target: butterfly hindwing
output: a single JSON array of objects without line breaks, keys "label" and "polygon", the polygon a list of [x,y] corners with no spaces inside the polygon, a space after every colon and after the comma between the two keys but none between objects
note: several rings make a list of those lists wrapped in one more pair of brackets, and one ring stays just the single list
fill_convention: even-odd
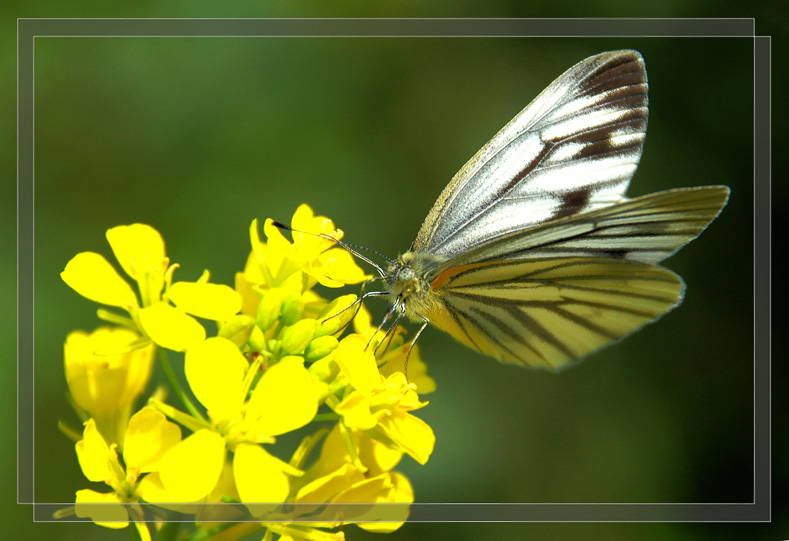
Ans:
[{"label": "butterfly hindwing", "polygon": [[449,269],[439,276],[440,286],[433,290],[437,301],[436,308],[428,316],[433,323],[476,350],[508,362],[554,369],[627,335],[681,303],[684,289],[683,281],[673,272],[654,265],[626,261],[596,258],[550,258],[518,261],[497,261]]}]

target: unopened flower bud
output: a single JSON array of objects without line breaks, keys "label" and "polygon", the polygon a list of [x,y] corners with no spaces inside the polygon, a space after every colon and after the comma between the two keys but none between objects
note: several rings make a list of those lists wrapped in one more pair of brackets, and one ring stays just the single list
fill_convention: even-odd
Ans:
[{"label": "unopened flower bud", "polygon": [[252,329],[252,330],[248,340],[249,345],[252,350],[257,352],[261,351],[265,349],[266,339],[264,334],[262,330],[256,325]]},{"label": "unopened flower bud", "polygon": [[318,325],[315,332],[315,336],[319,337],[327,335],[332,335],[345,327],[353,318],[356,312],[356,308],[348,308],[356,301],[357,296],[353,294],[350,294],[339,297],[334,300],[323,310],[318,318]]},{"label": "unopened flower bud", "polygon": [[304,310],[304,304],[301,292],[292,292],[283,296],[281,312],[279,319],[283,325],[294,325],[302,318]]},{"label": "unopened flower bud", "polygon": [[303,351],[313,339],[315,330],[316,322],[312,319],[306,319],[297,322],[293,325],[285,329],[282,335],[281,346],[281,352],[284,354],[295,354]]},{"label": "unopened flower bud", "polygon": [[310,342],[305,351],[305,359],[310,362],[316,361],[325,357],[337,347],[338,341],[333,335],[325,335],[314,339]]},{"label": "unopened flower bud", "polygon": [[255,326],[255,321],[249,316],[242,314],[238,314],[224,324],[217,334],[232,341],[236,346],[240,348],[248,342],[253,329]]},{"label": "unopened flower bud", "polygon": [[323,357],[323,358],[313,363],[308,367],[308,371],[317,379],[326,383],[329,383],[333,381],[339,371],[338,365],[329,357]]},{"label": "unopened flower bud", "polygon": [[282,301],[282,291],[277,288],[266,291],[258,306],[256,317],[256,324],[261,330],[266,331],[271,328],[280,316]]}]

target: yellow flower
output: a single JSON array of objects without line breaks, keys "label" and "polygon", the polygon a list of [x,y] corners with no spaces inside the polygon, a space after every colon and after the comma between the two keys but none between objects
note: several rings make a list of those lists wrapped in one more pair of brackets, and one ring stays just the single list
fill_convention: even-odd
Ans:
[{"label": "yellow flower", "polygon": [[[384,344],[379,350],[377,362],[381,374],[387,377],[396,372],[403,372],[407,357],[408,361],[407,369],[408,381],[416,385],[419,394],[425,394],[435,391],[436,385],[434,380],[427,372],[427,366],[421,357],[418,343],[411,346],[411,342],[404,343],[404,335],[405,331],[402,327],[398,326],[388,344]],[[367,309],[363,305],[354,319],[354,330],[368,341],[375,335],[371,343],[372,349],[385,338],[385,331],[377,331],[377,327],[371,324],[371,317]],[[385,351],[379,351],[385,347]]]},{"label": "yellow flower", "polygon": [[[364,473],[355,467],[344,442],[339,427],[335,427],[324,442],[320,457],[314,466],[310,468],[300,483],[295,502],[300,504],[311,503],[319,504],[312,508],[303,506],[298,508],[299,514],[294,520],[326,521],[328,528],[344,523],[357,522],[360,527],[373,531],[388,532],[399,528],[408,517],[410,504],[414,501],[413,489],[406,477],[399,473],[390,471],[400,460],[402,453],[370,438],[356,435],[353,439],[354,451],[368,469]],[[337,504],[326,507],[326,503]]]},{"label": "yellow flower", "polygon": [[107,231],[107,238],[118,261],[128,276],[137,282],[140,295],[139,300],[130,286],[103,256],[90,252],[82,252],[71,259],[61,274],[62,279],[79,294],[95,302],[127,310],[130,319],[105,314],[105,317],[128,326],[136,327],[144,336],[160,346],[177,351],[183,351],[205,339],[205,329],[191,315],[217,321],[227,321],[241,309],[241,296],[228,286],[207,283],[207,272],[196,282],[180,282],[170,285],[171,276],[177,265],[169,265],[161,235],[151,227],[142,223],[128,226],[118,226]]},{"label": "yellow flower", "polygon": [[164,459],[159,473],[163,487],[175,501],[186,502],[201,500],[213,490],[219,481],[228,451],[233,453],[233,473],[239,497],[253,513],[260,512],[252,503],[283,503],[290,490],[289,476],[300,475],[300,471],[268,453],[260,444],[275,442],[275,436],[295,430],[309,423],[317,412],[319,401],[325,393],[325,385],[315,382],[304,367],[301,357],[286,357],[267,369],[260,378],[247,401],[247,391],[257,371],[256,364],[252,368],[236,346],[226,338],[213,337],[187,351],[185,363],[186,377],[195,396],[207,409],[211,423],[200,428],[172,449]]},{"label": "yellow flower", "polygon": [[333,248],[335,242],[316,235],[324,234],[340,240],[344,233],[335,227],[331,220],[322,216],[314,216],[312,209],[303,203],[297,210],[292,218],[291,225],[293,229],[314,234],[306,234],[294,231],[292,243],[288,241],[270,219],[264,223],[264,232],[267,238],[267,243],[261,242],[257,230],[257,221],[253,222],[250,231],[252,250],[245,274],[249,281],[270,288],[278,287],[291,275],[301,270],[307,278],[305,290],[310,288],[317,282],[328,287],[340,287],[346,284],[357,284],[368,278],[349,252],[340,248]]},{"label": "yellow flower", "polygon": [[86,423],[82,438],[75,447],[81,468],[88,481],[103,482],[112,488],[111,493],[101,493],[88,489],[76,491],[75,513],[79,517],[89,517],[98,525],[113,528],[123,528],[128,526],[130,515],[143,540],[151,540],[150,534],[144,522],[144,512],[138,504],[141,499],[152,501],[146,492],[146,477],[139,482],[141,474],[155,471],[159,467],[161,459],[167,451],[177,444],[181,436],[178,426],[166,420],[163,414],[147,406],[130,418],[125,438],[126,442],[123,453],[124,469],[119,460],[115,444],[108,445],[97,429],[95,421],[91,419]]},{"label": "yellow flower", "polygon": [[[341,540],[345,533],[324,531],[352,521],[371,531],[393,531],[406,520],[415,495],[407,477],[393,470],[406,453],[424,465],[436,441],[430,427],[411,413],[427,404],[419,401],[416,382],[424,392],[435,388],[415,347],[410,352],[410,384],[402,372],[408,349],[400,327],[375,355],[375,344],[382,339],[364,311],[355,321],[357,333],[340,338],[356,313],[355,295],[345,295],[328,302],[311,289],[317,284],[332,287],[358,283],[368,278],[346,250],[336,246],[343,232],[303,204],[292,217],[292,242],[269,220],[264,224],[265,242],[260,241],[255,221],[250,230],[252,249],[243,273],[236,274],[235,290],[209,282],[208,272],[195,282],[172,282],[175,268],[166,256],[162,236],[152,227],[140,224],[110,229],[106,236],[119,263],[135,288],[102,256],[87,252],[76,255],[60,275],[79,294],[105,305],[127,311],[126,316],[100,309],[99,316],[121,327],[71,335],[66,344],[66,372],[75,402],[92,416],[76,449],[80,465],[88,480],[107,483],[112,492],[77,491],[75,512],[106,527],[125,527],[132,520],[144,541],[150,539],[141,502],[194,516],[194,524],[202,531],[251,515],[258,521],[245,524],[267,530],[263,538]],[[205,409],[204,413],[181,387],[163,349],[158,352],[174,394],[183,401],[187,414],[157,399],[129,419],[133,401],[146,387],[155,346],[185,352],[184,372],[193,395]],[[337,420],[334,430],[315,429],[286,462],[273,455],[276,438],[316,421]],[[217,320],[218,336],[206,339],[206,331],[196,318]],[[242,524],[222,531],[229,536],[252,532]],[[323,441],[319,458],[311,462],[310,453]],[[180,430],[168,417],[189,430],[182,440]],[[322,403],[331,409],[318,415]],[[229,500],[243,505],[218,505]]]},{"label": "yellow flower", "polygon": [[425,464],[433,450],[435,438],[431,428],[422,420],[409,413],[425,406],[428,402],[420,403],[414,383],[408,383],[403,372],[395,372],[386,378],[379,374],[370,348],[365,348],[366,342],[360,335],[349,335],[341,341],[332,356],[354,389],[339,404],[333,405],[333,409],[341,416],[343,425],[353,431],[364,431],[371,437],[409,454],[421,464]]},{"label": "yellow flower", "polygon": [[74,402],[94,419],[99,431],[106,441],[118,444],[122,449],[124,442],[123,438],[131,413],[133,402],[144,390],[150,378],[154,350],[152,343],[138,349],[135,344],[141,337],[130,329],[102,327],[89,334],[82,331],[75,331],[69,334],[64,345],[64,365],[67,383]]}]

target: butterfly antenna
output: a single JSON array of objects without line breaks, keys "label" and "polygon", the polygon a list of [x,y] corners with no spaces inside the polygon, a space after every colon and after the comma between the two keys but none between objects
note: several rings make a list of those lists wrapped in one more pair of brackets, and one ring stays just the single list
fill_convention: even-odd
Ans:
[{"label": "butterfly antenna", "polygon": [[318,237],[326,239],[336,243],[343,247],[356,257],[374,267],[381,277],[385,277],[386,273],[380,266],[370,259],[360,253],[355,249],[363,249],[376,254],[391,263],[392,260],[374,250],[344,242],[330,235],[323,233],[318,234],[296,229],[276,221],[272,219],[272,225],[282,230],[304,234]]}]

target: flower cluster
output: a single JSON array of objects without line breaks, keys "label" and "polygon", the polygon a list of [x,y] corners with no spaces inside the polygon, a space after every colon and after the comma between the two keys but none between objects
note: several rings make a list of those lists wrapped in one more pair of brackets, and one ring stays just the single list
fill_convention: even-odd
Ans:
[{"label": "flower cluster", "polygon": [[[343,539],[344,533],[334,529],[350,522],[377,533],[395,530],[406,520],[415,495],[408,479],[394,469],[405,453],[423,465],[432,453],[435,437],[430,427],[412,412],[427,405],[417,395],[435,389],[417,349],[408,344],[400,327],[384,340],[353,294],[327,300],[313,288],[318,284],[332,289],[368,279],[348,252],[335,246],[343,233],[303,204],[292,218],[293,242],[289,241],[269,219],[263,226],[266,242],[260,240],[256,221],[250,229],[252,249],[244,270],[236,275],[235,287],[211,283],[207,270],[197,282],[176,281],[161,235],[150,226],[138,224],[110,229],[106,235],[119,264],[137,286],[137,293],[103,256],[88,251],[74,256],[60,276],[78,294],[113,309],[100,308],[97,315],[110,324],[91,333],[74,331],[65,342],[65,373],[73,405],[85,424],[81,435],[63,424],[62,431],[75,437],[78,462],[87,480],[107,485],[111,491],[77,490],[75,508],[58,513],[60,517],[72,512],[108,528],[124,528],[132,521],[143,541],[151,538],[149,523],[162,533],[171,520],[192,520],[195,539],[221,530],[225,540],[265,529],[265,539]],[[135,413],[135,402],[146,390],[157,355],[170,387],[160,386]],[[296,431],[304,434],[295,452],[279,448],[277,437]],[[183,387],[167,352],[183,352],[183,373],[189,388]],[[201,320],[216,321],[217,334],[209,337]],[[408,354],[410,382],[402,371]],[[170,391],[179,401],[167,402]],[[354,332],[342,335],[352,323]]]}]

